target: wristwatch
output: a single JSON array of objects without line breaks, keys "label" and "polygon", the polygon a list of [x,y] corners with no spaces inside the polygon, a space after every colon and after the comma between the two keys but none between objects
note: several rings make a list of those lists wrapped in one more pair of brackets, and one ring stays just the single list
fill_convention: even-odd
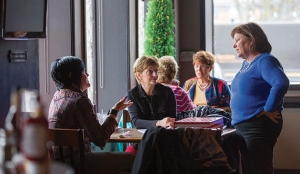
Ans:
[{"label": "wristwatch", "polygon": [[112,114],[113,115],[117,115],[118,113],[119,112],[115,109],[110,109],[107,114],[108,115]]}]

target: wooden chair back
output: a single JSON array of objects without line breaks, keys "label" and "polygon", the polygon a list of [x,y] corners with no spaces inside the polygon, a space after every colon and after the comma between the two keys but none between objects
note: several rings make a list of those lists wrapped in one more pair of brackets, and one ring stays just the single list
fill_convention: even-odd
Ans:
[{"label": "wooden chair back", "polygon": [[[75,169],[74,155],[74,146],[77,146],[79,149],[80,161],[80,165],[79,167],[75,167],[80,169],[79,173],[84,173],[85,169],[85,159],[84,157],[85,153],[84,134],[84,130],[82,129],[49,129],[50,134],[51,136],[51,140],[54,144],[52,145],[57,146],[58,146],[60,158],[59,160],[66,164],[66,159],[65,159],[63,151],[63,147],[68,147],[69,151],[70,157],[71,166]],[[48,147],[48,149],[49,155],[51,160],[54,160],[53,149],[52,147]]]},{"label": "wooden chair back", "polygon": [[122,126],[123,128],[127,128],[127,123],[131,121],[130,118],[129,112],[128,112],[127,108],[125,108],[122,113],[123,118],[122,121],[123,121]]},{"label": "wooden chair back", "polygon": [[[127,123],[131,121],[130,116],[130,115],[127,108],[125,108],[122,112],[122,128],[127,128]],[[128,143],[123,143],[123,150],[125,151],[128,145]]]}]

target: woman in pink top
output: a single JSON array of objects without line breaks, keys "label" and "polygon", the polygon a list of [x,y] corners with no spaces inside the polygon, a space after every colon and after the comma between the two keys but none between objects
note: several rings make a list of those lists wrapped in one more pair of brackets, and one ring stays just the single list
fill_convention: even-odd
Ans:
[{"label": "woman in pink top", "polygon": [[173,91],[174,92],[177,104],[177,113],[188,110],[192,110],[195,106],[196,107],[192,101],[189,96],[177,83],[173,83],[176,82],[175,77],[178,71],[178,66],[176,60],[171,56],[164,56],[159,59],[160,65],[158,71],[158,78],[157,82],[166,85],[164,86],[169,86]]}]

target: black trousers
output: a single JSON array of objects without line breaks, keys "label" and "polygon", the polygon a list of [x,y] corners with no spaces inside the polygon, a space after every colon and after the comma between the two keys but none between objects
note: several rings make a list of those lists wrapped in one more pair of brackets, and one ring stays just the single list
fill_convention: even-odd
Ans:
[{"label": "black trousers", "polygon": [[238,140],[237,135],[236,133],[222,139],[222,148],[224,152],[226,155],[228,162],[231,168],[235,170],[235,172],[230,172],[233,174],[239,174],[241,169],[240,168],[240,154],[238,144]]},{"label": "black trousers", "polygon": [[282,119],[277,123],[275,123],[266,116],[264,115],[262,116],[253,118],[244,122],[235,125],[238,137],[239,146],[241,154],[242,166],[243,170],[243,174],[273,174],[273,150],[279,136],[281,132],[283,123]]}]

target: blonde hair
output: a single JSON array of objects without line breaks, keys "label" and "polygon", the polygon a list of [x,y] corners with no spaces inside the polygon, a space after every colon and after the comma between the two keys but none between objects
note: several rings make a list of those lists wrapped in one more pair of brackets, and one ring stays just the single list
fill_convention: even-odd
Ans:
[{"label": "blonde hair", "polygon": [[197,52],[193,55],[193,64],[194,66],[196,62],[202,62],[200,63],[205,64],[209,66],[213,66],[214,64],[215,59],[213,54],[212,53],[201,50]]},{"label": "blonde hair", "polygon": [[160,66],[158,70],[159,74],[158,76],[158,80],[156,80],[160,83],[170,83],[175,77],[178,71],[178,67],[179,68],[175,59],[173,56],[164,56],[159,59],[160,65]]},{"label": "blonde hair", "polygon": [[133,72],[138,83],[140,84],[140,81],[138,77],[137,76],[138,71],[140,73],[142,72],[150,66],[154,66],[158,68],[159,66],[159,62],[157,57],[155,56],[143,56],[138,58],[137,58],[134,63],[133,68]]}]

